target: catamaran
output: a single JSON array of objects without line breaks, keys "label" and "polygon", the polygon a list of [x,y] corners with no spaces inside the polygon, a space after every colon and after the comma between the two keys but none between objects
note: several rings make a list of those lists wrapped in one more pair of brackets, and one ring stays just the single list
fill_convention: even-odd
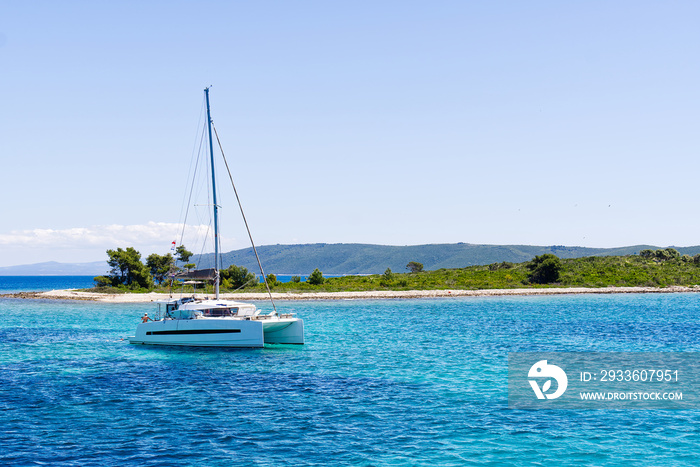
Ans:
[{"label": "catamaran", "polygon": [[247,229],[273,309],[272,313],[264,314],[253,304],[221,299],[220,294],[219,223],[212,132],[212,123],[209,100],[209,88],[205,89],[207,127],[211,174],[211,184],[213,204],[214,244],[214,269],[193,271],[193,276],[213,280],[215,297],[210,299],[193,296],[176,298],[156,302],[157,308],[154,320],[149,319],[138,325],[134,336],[128,338],[131,344],[140,344],[184,346],[235,347],[262,347],[266,344],[304,344],[303,320],[293,314],[277,312],[266,278],[244,215],[243,219]]}]

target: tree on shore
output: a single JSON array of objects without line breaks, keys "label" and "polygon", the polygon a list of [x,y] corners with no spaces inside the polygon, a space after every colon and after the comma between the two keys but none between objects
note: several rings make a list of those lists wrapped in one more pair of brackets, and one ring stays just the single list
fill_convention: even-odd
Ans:
[{"label": "tree on shore", "polygon": [[154,253],[154,254],[149,255],[146,261],[146,265],[154,279],[159,285],[166,279],[169,272],[175,268],[175,258],[169,253],[165,255],[159,255]]},{"label": "tree on shore", "polygon": [[659,249],[655,250],[647,249],[640,251],[639,255],[643,258],[650,259],[654,259],[660,261],[667,261],[672,260],[681,259],[680,253],[676,250],[672,248],[667,248],[663,249]]},{"label": "tree on shore", "polygon": [[642,258],[650,259],[654,257],[654,251],[650,249],[643,249],[645,250],[641,250],[639,254]]},{"label": "tree on shore", "polygon": [[383,275],[381,276],[380,281],[380,285],[386,287],[387,287],[391,286],[394,282],[394,275],[390,268],[387,268]]},{"label": "tree on shore", "polygon": [[179,245],[175,250],[175,255],[176,253],[175,259],[180,262],[184,263],[188,263],[193,253],[187,250],[184,245]]},{"label": "tree on shore", "polygon": [[277,276],[274,274],[268,274],[264,277],[266,277],[266,281],[269,287],[272,287],[279,284],[278,283]]},{"label": "tree on shore", "polygon": [[407,264],[406,269],[409,269],[411,273],[422,272],[423,270],[423,265],[424,264],[412,261]]},{"label": "tree on shore", "polygon": [[107,262],[111,269],[109,276],[99,276],[94,279],[98,286],[112,285],[113,286],[124,286],[132,288],[145,288],[149,289],[154,286],[153,279],[147,267],[141,261],[141,254],[131,246],[125,249],[119,248],[116,250],[106,250],[109,258]]},{"label": "tree on shore", "polygon": [[311,285],[322,285],[324,281],[324,279],[321,271],[317,268],[316,268],[307,279],[307,283]]},{"label": "tree on shore", "polygon": [[535,256],[531,262],[527,264],[527,267],[531,272],[528,278],[530,282],[542,284],[557,282],[559,279],[562,266],[560,259],[555,255],[547,253],[539,256]]},{"label": "tree on shore", "polygon": [[232,264],[226,269],[221,270],[220,273],[222,281],[222,285],[226,281],[227,288],[237,289],[257,284],[258,282],[257,276],[244,267],[240,267]]}]

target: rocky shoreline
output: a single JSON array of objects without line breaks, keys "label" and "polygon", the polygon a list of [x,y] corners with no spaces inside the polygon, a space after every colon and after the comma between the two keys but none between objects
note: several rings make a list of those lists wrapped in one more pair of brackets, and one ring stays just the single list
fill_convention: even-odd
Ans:
[{"label": "rocky shoreline", "polygon": [[[288,293],[272,293],[273,300],[345,300],[431,298],[489,296],[559,295],[566,294],[607,294],[630,293],[675,293],[700,292],[700,287],[671,286],[662,288],[648,287],[621,287],[587,288],[581,287],[555,288],[492,289],[472,290],[429,290],[389,291],[332,292]],[[118,294],[107,294],[70,289],[68,290],[55,290],[43,292],[23,292],[0,295],[3,298],[65,300],[81,300],[114,303],[146,303],[170,298],[168,294],[154,292],[141,294],[132,293]],[[268,300],[268,295],[264,293],[236,293],[234,294],[221,294],[221,298],[236,300]]]}]

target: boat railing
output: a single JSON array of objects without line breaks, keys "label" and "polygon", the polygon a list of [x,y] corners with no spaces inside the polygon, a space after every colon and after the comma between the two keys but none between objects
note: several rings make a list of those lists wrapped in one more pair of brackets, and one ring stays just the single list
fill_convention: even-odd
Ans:
[{"label": "boat railing", "polygon": [[281,313],[283,314],[272,315],[268,314],[264,315],[257,315],[252,317],[252,319],[257,320],[267,320],[279,318],[294,318],[296,315],[296,313]]}]

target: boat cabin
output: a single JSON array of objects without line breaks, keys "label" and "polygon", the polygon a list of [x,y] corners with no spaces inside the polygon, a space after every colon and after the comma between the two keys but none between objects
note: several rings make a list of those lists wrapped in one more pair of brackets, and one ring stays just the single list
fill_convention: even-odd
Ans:
[{"label": "boat cabin", "polygon": [[211,318],[219,318],[234,317],[241,318],[257,316],[260,312],[253,304],[222,300],[197,300],[190,298],[157,302],[158,306],[157,320],[162,316],[165,319],[188,319]]}]

